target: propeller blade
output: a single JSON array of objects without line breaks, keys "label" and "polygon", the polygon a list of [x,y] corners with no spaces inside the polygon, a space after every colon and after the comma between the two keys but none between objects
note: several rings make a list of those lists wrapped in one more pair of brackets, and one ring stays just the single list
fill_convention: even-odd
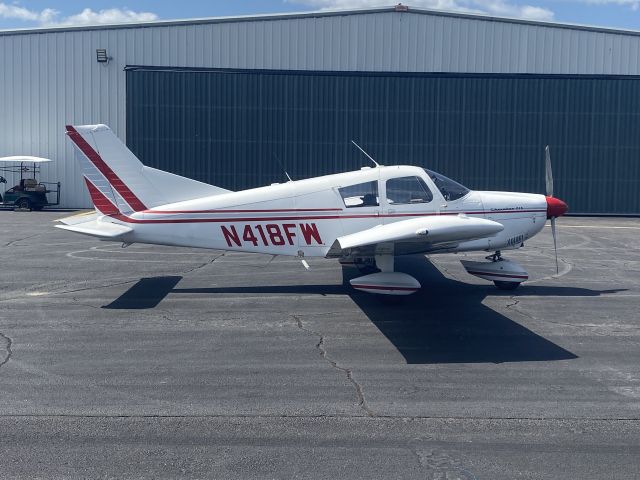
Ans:
[{"label": "propeller blade", "polygon": [[558,275],[559,271],[558,260],[557,249],[557,245],[556,224],[556,217],[552,217],[551,220],[551,227],[554,245],[555,256],[556,268],[556,272]]},{"label": "propeller blade", "polygon": [[551,164],[550,153],[548,144],[545,149],[545,169],[546,191],[546,195],[552,197],[553,197],[553,176]]}]

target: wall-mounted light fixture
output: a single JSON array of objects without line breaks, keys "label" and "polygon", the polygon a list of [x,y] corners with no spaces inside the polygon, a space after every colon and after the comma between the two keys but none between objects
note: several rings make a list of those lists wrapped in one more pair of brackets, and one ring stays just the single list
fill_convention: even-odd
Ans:
[{"label": "wall-mounted light fixture", "polygon": [[112,57],[108,56],[107,51],[107,50],[102,48],[100,49],[96,49],[96,59],[98,63],[104,63],[108,64]]}]

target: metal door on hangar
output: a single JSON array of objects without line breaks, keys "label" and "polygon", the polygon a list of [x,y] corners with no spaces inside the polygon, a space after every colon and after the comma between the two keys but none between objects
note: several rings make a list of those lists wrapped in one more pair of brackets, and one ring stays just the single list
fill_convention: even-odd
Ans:
[{"label": "metal door on hangar", "polygon": [[594,76],[338,72],[194,69],[127,66],[127,144],[145,164],[236,191],[287,180],[283,168],[295,179],[357,169],[370,163],[350,142],[354,139],[381,164],[408,164],[428,167],[441,172],[474,189],[544,192],[544,146],[550,144],[554,173],[556,195],[566,200],[572,213],[640,214],[640,77]]}]

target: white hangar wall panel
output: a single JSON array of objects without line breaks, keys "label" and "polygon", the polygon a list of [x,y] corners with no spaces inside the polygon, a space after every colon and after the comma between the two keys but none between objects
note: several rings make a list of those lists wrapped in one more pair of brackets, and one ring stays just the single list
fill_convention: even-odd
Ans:
[{"label": "white hangar wall panel", "polygon": [[[389,9],[367,11],[273,16],[176,22],[161,22],[135,25],[0,32],[0,155],[29,154],[53,158],[56,162],[43,168],[43,180],[62,181],[62,205],[69,207],[90,206],[64,130],[65,123],[107,123],[123,140],[126,132],[126,96],[124,67],[131,65],[288,70],[478,73],[527,73],[552,74],[640,75],[640,34],[602,29],[570,28],[566,26],[422,11],[396,12]],[[95,58],[96,48],[105,48],[113,59],[108,65],[98,64]]]}]

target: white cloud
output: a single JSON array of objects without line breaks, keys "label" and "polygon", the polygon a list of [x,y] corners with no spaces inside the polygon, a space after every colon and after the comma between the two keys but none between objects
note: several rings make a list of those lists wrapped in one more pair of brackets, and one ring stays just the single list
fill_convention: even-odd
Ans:
[{"label": "white cloud", "polygon": [[629,6],[632,10],[636,11],[640,9],[640,0],[578,0],[588,4],[599,5],[606,5],[610,4],[622,6]]},{"label": "white cloud", "polygon": [[44,23],[49,21],[53,18],[60,13],[53,9],[48,8],[38,11],[30,10],[15,4],[6,4],[0,1],[0,18],[15,19],[30,22]]},{"label": "white cloud", "polygon": [[478,6],[482,10],[493,15],[511,17],[534,20],[551,20],[555,17],[552,11],[545,8],[529,5],[522,5],[514,4],[501,0],[472,0],[472,2]]},{"label": "white cloud", "polygon": [[85,8],[79,13],[67,16],[60,16],[60,12],[51,8],[46,8],[42,10],[31,10],[16,4],[8,4],[0,1],[0,18],[11,19],[37,24],[39,26],[59,26],[82,25],[107,24],[158,20],[158,16],[154,13],[148,12],[138,12],[128,9],[124,9],[114,8],[95,11],[90,8]]},{"label": "white cloud", "polygon": [[116,8],[94,11],[90,8],[86,8],[79,13],[58,20],[54,20],[51,24],[58,25],[82,25],[105,24],[148,21],[158,20],[158,16],[150,12],[137,12],[127,9],[120,9]]},{"label": "white cloud", "polygon": [[[548,9],[531,5],[510,3],[504,0],[409,0],[402,2],[413,7],[469,13],[481,13],[534,20],[553,20],[554,12]],[[362,8],[388,6],[396,2],[392,0],[287,0],[291,3],[305,4],[322,9],[337,9]],[[622,2],[639,0],[612,0]],[[606,0],[587,0],[591,1],[608,1]]]}]

